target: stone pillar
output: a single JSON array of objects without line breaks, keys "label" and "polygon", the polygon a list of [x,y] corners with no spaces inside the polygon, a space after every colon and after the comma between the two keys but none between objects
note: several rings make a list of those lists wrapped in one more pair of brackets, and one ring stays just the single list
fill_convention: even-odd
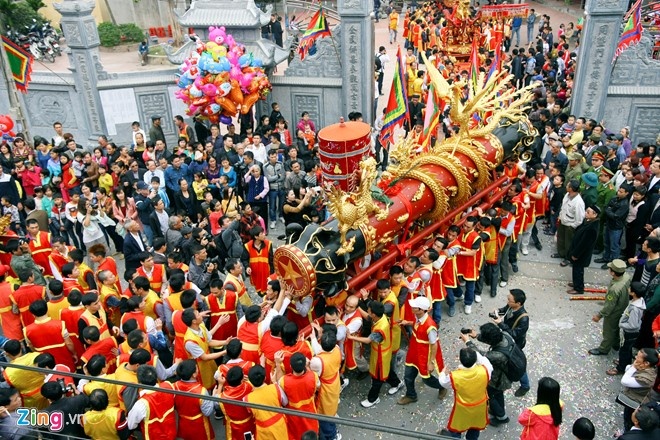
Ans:
[{"label": "stone pillar", "polygon": [[371,15],[373,2],[369,0],[338,0],[338,8],[342,29],[340,38],[341,44],[342,98],[342,112],[345,117],[351,112],[361,112],[365,121],[373,121],[374,79],[374,57],[375,53],[374,40],[374,27]]},{"label": "stone pillar", "polygon": [[73,72],[76,90],[80,97],[80,101],[84,108],[85,122],[89,145],[97,145],[98,136],[107,133],[101,98],[98,89],[98,82],[101,75],[107,75],[104,71],[100,61],[98,49],[100,42],[96,23],[91,13],[95,7],[95,0],[64,0],[60,3],[54,3],[55,7],[62,16],[60,23],[68,48],[67,53],[70,65],[69,69]]},{"label": "stone pillar", "polygon": [[600,121],[603,117],[608,86],[612,70],[612,61],[621,31],[621,23],[628,6],[628,0],[587,0],[585,11],[585,25],[580,38],[580,51],[578,57],[578,65],[573,90],[571,112],[576,115],[594,119]]}]

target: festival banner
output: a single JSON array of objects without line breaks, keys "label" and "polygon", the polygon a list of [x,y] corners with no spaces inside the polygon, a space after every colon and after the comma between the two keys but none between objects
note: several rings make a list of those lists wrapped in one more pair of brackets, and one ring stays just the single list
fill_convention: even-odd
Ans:
[{"label": "festival banner", "polygon": [[27,88],[31,78],[30,77],[32,70],[32,56],[5,36],[2,36],[2,43],[8,59],[8,63],[14,79],[17,89],[23,93],[27,93]]},{"label": "festival banner", "polygon": [[331,32],[324,13],[323,12],[323,8],[320,8],[314,15],[310,21],[308,28],[300,39],[298,49],[302,61],[303,60],[317,39],[328,36],[331,36]]},{"label": "festival banner", "polygon": [[641,19],[641,10],[642,0],[638,0],[631,8],[626,15],[628,19],[618,42],[612,62],[613,64],[619,55],[627,48],[638,43],[641,39],[643,29]]},{"label": "festival banner", "polygon": [[406,118],[408,118],[408,100],[405,85],[405,80],[403,72],[403,62],[401,54],[400,46],[397,51],[396,62],[397,67],[395,71],[383,121],[383,126],[379,137],[381,145],[386,149],[393,141],[394,129],[403,125]]},{"label": "festival banner", "polygon": [[526,18],[529,14],[529,6],[526,2],[521,4],[511,4],[489,5],[485,5],[480,8],[480,13],[482,18],[508,19],[510,18],[519,17]]},{"label": "festival banner", "polygon": [[441,114],[444,109],[444,103],[436,97],[435,86],[432,81],[427,94],[427,101],[424,113],[424,128],[419,142],[425,152],[429,150],[428,146],[432,138],[439,123],[439,119]]},{"label": "festival banner", "polygon": [[470,57],[470,82],[468,85],[468,97],[474,96],[474,92],[479,89],[479,63],[478,40],[476,37],[472,42],[471,52]]}]

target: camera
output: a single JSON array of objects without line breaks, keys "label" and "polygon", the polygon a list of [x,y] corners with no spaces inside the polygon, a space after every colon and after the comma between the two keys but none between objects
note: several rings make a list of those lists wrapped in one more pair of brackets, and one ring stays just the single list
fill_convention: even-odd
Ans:
[{"label": "camera", "polygon": [[209,266],[214,263],[216,270],[220,268],[221,268],[219,256],[217,256],[206,260],[204,264],[204,269],[205,271],[208,270]]},{"label": "camera", "polygon": [[92,209],[98,209],[98,203],[92,203],[91,206]]},{"label": "camera", "polygon": [[470,328],[461,328],[460,332],[463,334],[470,334],[472,333],[472,329]]},{"label": "camera", "polygon": [[497,319],[505,314],[498,311],[496,312],[490,312],[488,315],[489,317],[493,319]]},{"label": "camera", "polygon": [[61,389],[63,394],[72,393],[74,392],[73,386],[65,384],[64,380],[63,378],[59,378],[55,380],[59,385]]}]

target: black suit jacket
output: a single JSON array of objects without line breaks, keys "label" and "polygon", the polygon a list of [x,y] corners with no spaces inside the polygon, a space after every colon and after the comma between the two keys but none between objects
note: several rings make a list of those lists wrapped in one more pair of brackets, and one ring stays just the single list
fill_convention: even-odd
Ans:
[{"label": "black suit jacket", "polygon": [[660,436],[660,429],[657,429],[651,432],[647,432],[640,430],[632,430],[625,433],[622,436],[618,437],[618,440],[657,440]]},{"label": "black suit jacket", "polygon": [[[573,263],[585,267],[589,266],[598,234],[599,225],[599,221],[585,221],[581,225],[576,228],[568,255]],[[576,260],[571,259],[575,256]]]},{"label": "black suit jacket", "polygon": [[[139,267],[141,264],[138,257],[139,253],[143,252],[141,248],[133,236],[128,232],[124,238],[123,253],[125,257],[125,263],[126,269],[135,268]],[[142,237],[142,233],[139,233],[141,239]],[[142,245],[145,249],[146,252],[146,246]]]},{"label": "black suit jacket", "polygon": [[[156,213],[155,209],[154,209],[149,216],[150,224],[150,225],[152,229],[153,235],[154,238],[159,237],[164,237],[164,233],[162,231],[161,227],[160,222]],[[169,214],[170,216],[170,211],[166,210],[165,212]]]}]

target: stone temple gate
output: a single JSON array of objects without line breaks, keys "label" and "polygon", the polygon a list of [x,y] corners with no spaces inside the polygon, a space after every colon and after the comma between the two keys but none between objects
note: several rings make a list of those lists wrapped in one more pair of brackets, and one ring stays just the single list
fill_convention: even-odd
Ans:
[{"label": "stone temple gate", "polygon": [[616,130],[628,125],[631,129],[631,140],[634,145],[643,141],[654,144],[657,136],[660,132],[658,124],[660,120],[660,62],[651,59],[652,44],[648,38],[643,37],[641,43],[628,49],[621,54],[613,66],[611,62],[621,33],[621,23],[629,5],[628,0],[588,0],[585,9],[587,15],[583,32],[573,93],[572,113],[578,116],[582,116],[605,122],[606,127]]},{"label": "stone temple gate", "polygon": [[[175,142],[176,134],[171,115],[184,114],[184,106],[174,98],[176,66],[147,72],[113,73],[104,69],[98,50],[100,43],[91,13],[95,4],[93,0],[63,0],[58,4],[64,33],[68,43],[69,73],[56,73],[39,70],[34,72],[28,94],[19,96],[18,100],[31,134],[51,134],[53,122],[60,121],[79,140],[87,139],[94,146],[99,135],[108,134],[118,145],[131,143],[130,124],[136,120],[148,128],[151,114],[163,114],[163,128],[169,142]],[[277,69],[285,69],[284,75],[271,75],[273,90],[267,101],[258,103],[257,113],[268,113],[272,101],[280,103],[284,116],[293,123],[307,110],[320,127],[336,122],[351,111],[360,111],[366,120],[372,120],[374,95],[373,56],[375,52],[371,0],[337,0],[341,24],[332,29],[334,37],[317,40],[317,52],[303,61],[296,57],[289,65],[279,64]],[[628,0],[587,0],[587,13],[575,85],[572,113],[604,121],[614,129],[629,125],[633,143],[644,141],[654,142],[658,133],[657,122],[660,118],[660,63],[650,59],[650,42],[646,40],[622,53],[613,69],[611,62]],[[252,38],[249,44],[275,65],[285,58],[288,52],[262,39],[257,31],[268,15],[254,7],[254,0],[193,0],[191,10],[216,3],[240,12],[214,15],[216,20],[232,19],[232,23],[208,23],[226,26],[228,32]],[[0,69],[0,114],[13,112],[4,69]],[[180,21],[189,28],[191,14],[180,13]]]}]

